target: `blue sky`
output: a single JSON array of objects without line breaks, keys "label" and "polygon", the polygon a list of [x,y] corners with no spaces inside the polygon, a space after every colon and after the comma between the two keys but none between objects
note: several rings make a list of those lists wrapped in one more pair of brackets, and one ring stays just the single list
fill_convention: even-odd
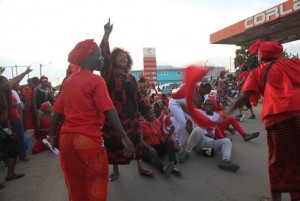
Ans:
[{"label": "blue sky", "polygon": [[[203,63],[208,60],[208,65],[223,66],[229,69],[232,63],[236,46],[230,45],[213,45],[209,43],[209,35],[221,29],[283,2],[278,0],[231,1],[201,0],[153,0],[149,1],[139,0],[83,0],[0,0],[0,29],[1,33],[0,44],[0,66],[23,65],[30,65],[33,70],[30,76],[39,76],[39,64],[46,64],[43,68],[43,72],[54,84],[62,81],[68,64],[67,55],[77,42],[89,38],[94,38],[99,44],[103,34],[103,26],[110,17],[114,27],[110,40],[111,48],[118,46],[124,48],[130,52],[134,61],[134,69],[142,69],[143,53],[143,48],[147,47],[156,48],[156,56],[158,65],[172,65],[176,67],[183,67],[191,63]],[[284,45],[288,52],[295,53],[299,52],[300,42]],[[4,75],[11,79],[11,70],[7,69]]]}]

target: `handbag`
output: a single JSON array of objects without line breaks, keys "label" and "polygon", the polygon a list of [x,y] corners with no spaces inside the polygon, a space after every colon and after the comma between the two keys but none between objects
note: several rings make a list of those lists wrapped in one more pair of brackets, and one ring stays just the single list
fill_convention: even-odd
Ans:
[{"label": "handbag", "polygon": [[13,138],[13,132],[11,128],[2,128],[2,126],[0,126],[0,143],[7,144],[12,142]]}]

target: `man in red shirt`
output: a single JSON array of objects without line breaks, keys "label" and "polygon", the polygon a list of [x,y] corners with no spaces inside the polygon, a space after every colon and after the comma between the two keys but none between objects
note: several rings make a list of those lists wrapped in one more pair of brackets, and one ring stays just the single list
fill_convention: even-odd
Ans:
[{"label": "man in red shirt", "polygon": [[60,134],[60,158],[61,164],[69,194],[69,200],[76,201],[88,200],[89,201],[105,201],[107,198],[108,174],[108,160],[102,136],[101,126],[103,125],[102,114],[106,117],[118,132],[125,149],[124,153],[125,157],[130,157],[134,151],[133,145],[127,136],[121,124],[114,106],[110,98],[105,82],[102,77],[93,73],[94,70],[100,71],[103,66],[103,60],[101,51],[99,47],[92,38],[78,43],[69,54],[68,61],[81,67],[81,71],[72,75],[64,81],[60,95],[56,101],[53,108],[54,112],[50,132],[50,141],[53,146],[57,127],[61,117],[66,116]]},{"label": "man in red shirt", "polygon": [[[265,123],[265,128],[267,131],[267,135],[269,159],[268,165],[269,171],[270,185],[273,201],[281,201],[281,192],[289,192],[291,195],[291,200],[299,200],[300,198],[300,135],[300,81],[299,77],[300,73],[300,59],[295,58],[289,59],[279,59],[283,52],[283,48],[281,44],[277,42],[270,42],[268,41],[262,42],[258,41],[249,47],[249,52],[252,54],[258,50],[258,58],[261,65],[251,72],[241,90],[241,96],[230,106],[226,112],[229,113],[234,109],[244,104],[245,100],[248,100],[251,95],[256,95],[253,97],[258,97],[259,93],[263,96],[262,119]],[[271,200],[271,198],[265,198],[265,200]]]}]

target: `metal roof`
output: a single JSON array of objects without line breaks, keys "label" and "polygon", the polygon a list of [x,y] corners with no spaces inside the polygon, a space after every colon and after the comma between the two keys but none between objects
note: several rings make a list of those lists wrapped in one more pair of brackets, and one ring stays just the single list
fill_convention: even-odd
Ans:
[{"label": "metal roof", "polygon": [[278,41],[282,43],[286,43],[300,39],[300,0],[289,0],[271,8],[250,17],[230,26],[216,32],[210,35],[210,44],[232,44],[240,46],[247,46],[251,44],[258,38],[263,40]]}]

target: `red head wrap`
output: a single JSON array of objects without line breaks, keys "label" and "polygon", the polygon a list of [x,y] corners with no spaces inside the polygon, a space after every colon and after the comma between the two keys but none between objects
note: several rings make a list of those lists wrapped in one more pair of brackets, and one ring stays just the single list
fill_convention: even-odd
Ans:
[{"label": "red head wrap", "polygon": [[45,101],[42,105],[41,103],[40,110],[44,112],[46,108],[47,108],[52,105],[50,103],[48,100],[46,103]]},{"label": "red head wrap", "polygon": [[282,45],[278,42],[266,41],[262,42],[261,43],[259,39],[257,39],[256,42],[249,47],[249,53],[252,54],[256,52],[258,49],[258,55],[260,58],[269,59],[277,59],[282,55],[283,49]]},{"label": "red head wrap", "polygon": [[206,104],[207,101],[211,101],[209,102],[213,103],[214,107],[214,112],[218,107],[218,105],[216,99],[212,97],[209,97],[205,102]]},{"label": "red head wrap", "polygon": [[88,39],[83,41],[82,41],[77,44],[72,50],[69,54],[68,56],[68,60],[69,62],[78,66],[81,66],[84,61],[85,61],[88,56],[94,49],[97,45],[94,41],[93,39]]},{"label": "red head wrap", "polygon": [[241,70],[244,71],[246,71],[248,69],[249,65],[247,63],[243,63],[241,66]]},{"label": "red head wrap", "polygon": [[220,71],[220,76],[225,76],[226,72],[227,71]]},{"label": "red head wrap", "polygon": [[42,76],[40,79],[40,83],[41,82],[45,81],[48,82],[48,78],[46,76]]}]

